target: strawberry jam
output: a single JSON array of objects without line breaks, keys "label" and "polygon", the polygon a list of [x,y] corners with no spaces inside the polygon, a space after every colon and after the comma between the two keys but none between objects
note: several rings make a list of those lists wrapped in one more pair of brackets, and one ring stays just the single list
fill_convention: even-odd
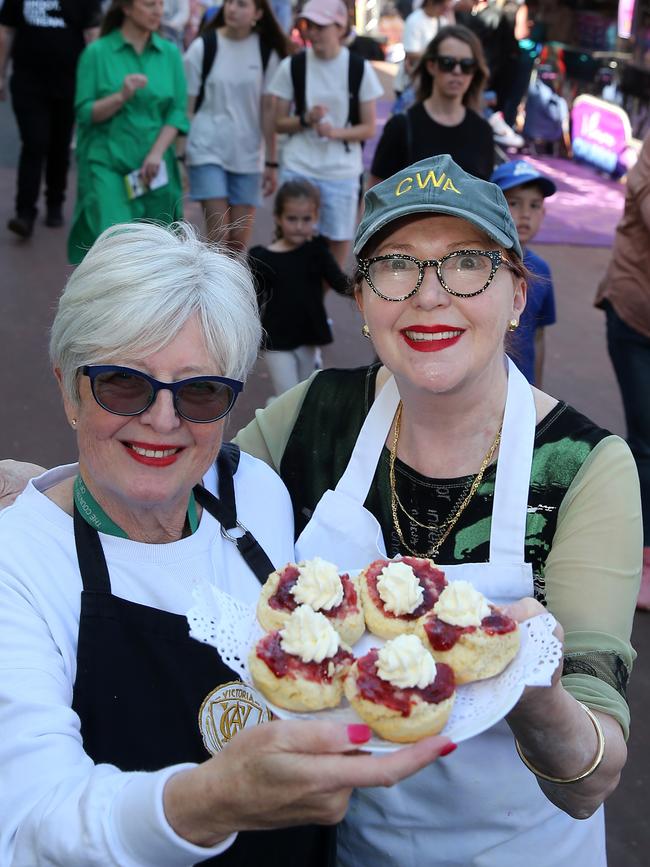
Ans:
[{"label": "strawberry jam", "polygon": [[[461,635],[475,632],[477,627],[473,626],[463,627],[451,625],[439,619],[436,615],[432,615],[424,624],[424,629],[430,644],[434,650],[443,652],[448,651],[456,644]],[[517,625],[514,620],[491,606],[491,614],[481,620],[480,628],[488,635],[506,634],[515,630]]]},{"label": "strawberry jam", "polygon": [[[354,658],[351,653],[340,648],[334,656],[326,658],[321,662],[303,662],[300,657],[288,654],[282,649],[279,630],[268,634],[257,643],[256,654],[278,678],[285,677],[295,678],[299,676],[307,680],[329,683],[333,680],[334,670],[351,664]],[[333,662],[334,668],[330,667]]]},{"label": "strawberry jam", "polygon": [[[413,557],[403,557],[396,561],[380,560],[375,561],[366,569],[367,583],[369,594],[374,603],[386,618],[397,617],[408,620],[417,619],[430,611],[447,583],[444,573],[432,565],[431,561],[425,559]],[[384,604],[377,588],[377,582],[383,569],[392,562],[402,562],[411,567],[418,580],[423,591],[423,598],[421,603],[413,612],[401,615],[397,615],[385,609]]]},{"label": "strawberry jam", "polygon": [[451,667],[443,663],[436,663],[436,676],[433,683],[422,689],[417,687],[399,688],[378,676],[377,669],[378,650],[374,648],[357,661],[358,672],[356,682],[358,692],[363,699],[385,706],[401,713],[403,717],[409,716],[416,696],[429,704],[437,704],[448,698],[454,693],[455,687],[454,675]]},{"label": "strawberry jam", "polygon": [[[269,606],[276,610],[293,611],[298,607],[298,603],[291,592],[298,580],[300,574],[297,566],[290,564],[281,571],[277,591],[269,598]],[[353,582],[346,573],[340,576],[343,589],[343,598],[339,606],[328,610],[321,610],[323,614],[329,618],[344,618],[348,613],[358,611],[358,603],[357,594]]]}]

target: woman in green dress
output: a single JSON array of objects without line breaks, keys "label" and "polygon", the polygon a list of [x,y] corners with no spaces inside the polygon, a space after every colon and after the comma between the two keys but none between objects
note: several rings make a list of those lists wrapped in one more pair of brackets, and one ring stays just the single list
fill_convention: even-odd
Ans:
[{"label": "woman in green dress", "polygon": [[[189,125],[186,115],[186,87],[181,57],[176,47],[156,34],[162,16],[163,0],[113,0],[102,25],[101,38],[87,47],[80,58],[77,74],[76,98],[78,191],[74,218],[68,242],[68,255],[71,263],[78,264],[101,232],[113,224],[143,218],[169,223],[182,217],[182,187],[173,145],[177,135],[188,131]],[[125,178],[133,173],[138,181],[135,186]]]}]

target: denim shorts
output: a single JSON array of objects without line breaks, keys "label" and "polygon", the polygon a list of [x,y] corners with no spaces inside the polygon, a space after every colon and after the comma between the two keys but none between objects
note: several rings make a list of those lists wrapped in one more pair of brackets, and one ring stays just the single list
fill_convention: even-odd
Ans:
[{"label": "denim shorts", "polygon": [[300,178],[310,182],[320,190],[321,201],[318,226],[318,231],[327,238],[334,241],[347,241],[353,238],[357,229],[360,177],[332,180],[325,180],[294,172],[283,168],[280,173],[279,184]]},{"label": "denim shorts", "polygon": [[216,164],[188,165],[188,172],[190,191],[190,199],[194,201],[204,201],[210,199],[226,199],[229,204],[234,206],[238,205],[259,206],[261,196],[261,173],[238,173],[230,172]]}]

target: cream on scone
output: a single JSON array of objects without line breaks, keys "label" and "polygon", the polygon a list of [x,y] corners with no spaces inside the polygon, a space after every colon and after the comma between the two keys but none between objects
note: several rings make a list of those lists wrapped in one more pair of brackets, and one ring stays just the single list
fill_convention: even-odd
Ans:
[{"label": "cream on scone", "polygon": [[339,635],[325,616],[302,604],[290,615],[284,628],[267,634],[252,649],[249,656],[249,668],[255,685],[268,700],[280,707],[295,711],[314,711],[337,706],[341,701],[343,690],[343,677],[354,659],[350,649],[343,644]]},{"label": "cream on scone", "polygon": [[444,573],[429,559],[413,557],[404,557],[394,560],[377,560],[364,569],[359,577],[359,586],[365,620],[369,631],[380,637],[389,639],[401,634],[415,632],[418,619],[429,613],[446,583]]},{"label": "cream on scone", "polygon": [[380,736],[394,742],[409,743],[440,732],[444,727],[452,709],[455,698],[455,681],[451,668],[444,664],[436,664],[416,635],[404,634],[388,641],[381,649],[374,648],[354,663],[346,676],[344,686],[345,694],[357,714]]},{"label": "cream on scone", "polygon": [[300,605],[306,605],[326,616],[346,644],[352,645],[360,638],[366,628],[356,581],[345,573],[339,574],[337,566],[317,557],[297,564],[291,563],[270,575],[263,588],[258,600],[257,611],[258,620],[264,629],[271,631],[283,628],[291,614]]},{"label": "cream on scone", "polygon": [[501,673],[517,654],[520,643],[520,632],[517,622],[489,603],[487,599],[467,581],[456,581],[450,583],[442,592],[431,613],[418,624],[417,634],[436,661],[448,663],[454,671],[457,683],[462,684],[489,678]]}]

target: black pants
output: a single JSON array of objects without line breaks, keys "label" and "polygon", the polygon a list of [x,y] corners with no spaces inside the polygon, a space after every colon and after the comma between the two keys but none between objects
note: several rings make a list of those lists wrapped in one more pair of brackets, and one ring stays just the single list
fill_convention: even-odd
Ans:
[{"label": "black pants", "polygon": [[70,146],[74,122],[74,72],[70,82],[55,83],[43,76],[17,68],[11,77],[11,90],[12,102],[21,140],[17,179],[16,211],[18,215],[30,218],[36,215],[42,175],[45,170],[46,190],[46,200],[48,208],[61,206],[64,200],[70,156]]}]

